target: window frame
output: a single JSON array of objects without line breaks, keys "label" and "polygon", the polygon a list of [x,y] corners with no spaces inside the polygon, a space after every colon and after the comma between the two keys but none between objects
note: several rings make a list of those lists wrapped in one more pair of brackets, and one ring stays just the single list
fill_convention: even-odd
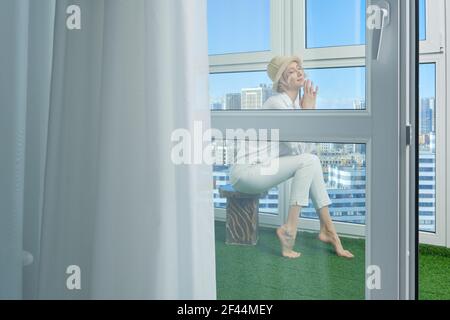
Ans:
[{"label": "window frame", "polygon": [[447,188],[447,181],[450,181],[448,165],[449,156],[447,150],[450,150],[450,144],[446,144],[450,136],[446,127],[450,124],[449,114],[446,109],[450,84],[448,80],[448,74],[449,58],[446,50],[446,43],[450,43],[450,27],[447,22],[450,17],[450,6],[443,0],[426,0],[426,40],[419,42],[420,50],[419,57],[420,63],[435,63],[436,67],[436,168],[435,177],[436,175],[435,223],[435,233],[419,231],[419,242],[432,245],[450,247],[450,222],[447,198],[448,199],[450,195],[450,188]]},{"label": "window frame", "polygon": [[435,225],[435,233],[419,231],[419,241],[426,244],[442,246],[446,246],[446,203],[447,201],[445,196],[446,192],[446,149],[445,144],[446,120],[445,113],[446,115],[445,104],[446,96],[445,63],[443,54],[420,54],[419,64],[426,64],[430,63],[435,64],[436,72],[436,99],[435,103],[436,107],[436,160],[435,165],[436,169],[435,174]]},{"label": "window frame", "polygon": [[305,23],[307,21],[306,16],[306,0],[292,0],[292,11],[294,16],[297,11],[299,18],[293,20],[292,28],[293,32],[293,52],[299,52],[305,61],[326,60],[365,58],[365,45],[356,45],[342,46],[318,48],[306,48],[306,31],[307,27]]},{"label": "window frame", "polygon": [[[365,67],[365,46],[349,46],[305,49],[306,33],[305,17],[306,0],[271,0],[271,36],[272,50],[267,52],[239,53],[210,56],[210,73],[226,73],[260,71],[265,71],[268,63],[274,55],[285,55],[296,54],[304,57],[304,68]],[[450,5],[443,0],[426,0],[426,40],[420,42],[420,63],[436,63],[436,115],[441,114],[436,119],[436,177],[447,177],[436,181],[436,234],[420,232],[420,242],[425,243],[450,247],[450,219],[446,199],[450,199],[450,188],[446,188],[446,181],[450,181],[450,172],[447,168],[448,157],[447,152],[450,148],[450,130],[446,130],[446,125],[450,124],[450,112],[446,113],[447,92],[450,92],[450,84],[447,80],[446,71],[446,65],[450,66],[450,56],[446,55],[445,48],[445,41],[450,44],[450,23],[445,30],[446,17],[450,19]],[[287,214],[288,186],[284,182],[279,188],[279,216],[266,217],[262,212],[260,218],[261,225],[272,226],[281,223]],[[337,231],[343,234],[362,238],[366,233],[365,226],[351,224],[340,222],[335,222]],[[243,117],[243,112],[211,110],[212,119]],[[319,221],[300,217],[300,228],[307,230],[319,230]],[[225,220],[225,210],[215,208],[215,215],[218,220]],[[367,194],[370,195],[370,177],[367,176]],[[348,116],[348,111],[340,111],[336,116]],[[250,117],[256,113],[246,111],[244,117]],[[363,116],[371,113],[370,109],[359,113]],[[370,147],[368,143],[366,157],[370,159]],[[272,117],[276,113],[264,113],[264,117]],[[288,117],[294,115],[287,111],[281,117]],[[367,143],[361,139],[356,139],[354,143]],[[370,200],[368,195],[366,202],[368,209]],[[366,161],[368,168],[371,161]],[[350,141],[341,141],[346,144]],[[324,112],[317,111],[320,115]],[[259,112],[258,117],[263,115]]]},{"label": "window frame", "polygon": [[424,54],[439,53],[443,53],[445,45],[445,23],[446,19],[445,14],[445,0],[426,0],[426,25],[425,23],[426,31],[426,39],[421,41],[419,45],[420,49],[420,55]]},{"label": "window frame", "polygon": [[[445,34],[445,46],[444,50],[445,54],[445,57],[443,69],[445,70],[446,78],[445,89],[445,97],[443,97],[445,102],[445,117],[443,116],[446,120],[446,127],[445,125],[446,133],[442,135],[444,135],[446,139],[445,141],[447,142],[445,152],[446,178],[446,188],[450,182],[450,166],[449,162],[450,152],[450,130],[448,127],[450,124],[450,112],[447,111],[449,101],[450,83],[449,79],[450,75],[450,56],[448,52],[447,48],[450,43],[450,23],[446,20],[449,19],[450,21],[450,5],[446,1],[445,8],[446,27]],[[447,200],[446,205],[444,209],[444,214],[446,221],[446,246],[450,249],[450,210],[449,201]],[[450,199],[450,187],[447,187],[443,195],[444,195],[446,199]]]}]

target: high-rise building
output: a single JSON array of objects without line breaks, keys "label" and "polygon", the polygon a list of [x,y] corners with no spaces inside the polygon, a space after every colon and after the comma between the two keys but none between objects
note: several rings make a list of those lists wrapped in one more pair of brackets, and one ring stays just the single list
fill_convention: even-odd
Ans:
[{"label": "high-rise building", "polygon": [[262,89],[262,95],[263,103],[265,103],[269,97],[270,98],[274,93],[272,87],[273,86],[269,86],[266,84],[260,84],[260,86]]},{"label": "high-rise building", "polygon": [[245,88],[241,90],[241,109],[261,109],[264,103],[273,93],[271,88],[264,84],[261,84],[260,87],[254,88]]},{"label": "high-rise building", "polygon": [[432,122],[431,128],[431,132],[436,132],[436,101],[434,98],[430,98],[429,101],[429,103],[431,111],[431,124]]},{"label": "high-rise building", "polygon": [[211,104],[211,110],[223,110],[223,106],[222,103],[218,102],[215,102]]},{"label": "high-rise building", "polygon": [[[336,221],[360,224],[364,224],[366,220],[366,171],[364,167],[351,167],[333,166],[326,169],[324,176],[327,183],[327,190],[332,203],[329,208],[330,216]],[[311,201],[309,207],[302,209],[302,217],[307,218],[317,218],[316,211]]]},{"label": "high-rise building", "polygon": [[262,88],[246,88],[241,90],[241,108],[244,109],[261,109],[262,107]]},{"label": "high-rise building", "polygon": [[420,130],[419,134],[428,134],[434,131],[434,125],[435,127],[434,120],[434,101],[436,100],[429,98],[423,98],[420,102],[420,109],[419,130]]},{"label": "high-rise building", "polygon": [[225,98],[226,102],[225,109],[228,110],[237,110],[241,109],[241,94],[239,93],[227,93]]},{"label": "high-rise building", "polygon": [[428,152],[421,152],[419,155],[419,228],[421,231],[436,232],[435,216],[436,208],[435,204],[436,194],[436,165],[435,161],[436,159],[435,154]]}]

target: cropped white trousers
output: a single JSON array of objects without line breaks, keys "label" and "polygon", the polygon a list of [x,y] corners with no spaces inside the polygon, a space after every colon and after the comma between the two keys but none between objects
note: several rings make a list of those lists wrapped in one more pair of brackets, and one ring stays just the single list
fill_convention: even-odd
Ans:
[{"label": "cropped white trousers", "polygon": [[311,197],[314,207],[318,210],[332,203],[328,195],[324,181],[321,163],[319,158],[315,155],[309,154],[301,154],[301,155],[282,157],[278,158],[279,163],[278,170],[273,174],[264,176],[261,172],[261,164],[243,165],[244,164],[235,165],[231,168],[230,177],[231,184],[236,191],[249,194],[256,194],[268,191],[270,189],[291,178],[293,178],[291,186],[290,205],[305,207],[309,206],[309,196]]}]

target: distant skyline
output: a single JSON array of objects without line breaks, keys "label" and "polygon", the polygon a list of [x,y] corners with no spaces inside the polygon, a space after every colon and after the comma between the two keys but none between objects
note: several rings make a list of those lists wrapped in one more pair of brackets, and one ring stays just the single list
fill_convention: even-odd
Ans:
[{"label": "distant skyline", "polygon": [[[262,51],[270,49],[270,0],[208,0],[208,20],[209,50],[210,54],[253,51],[257,50]],[[338,1],[320,0],[307,0],[307,7],[309,19],[307,32],[311,39],[309,43],[314,46],[330,43],[340,44],[349,43],[365,43],[364,14],[365,0],[342,0]],[[318,69],[308,70],[309,78],[320,87],[319,101],[342,101],[359,100],[365,97],[365,67],[360,67],[348,68]],[[228,93],[240,93],[242,88],[257,88],[260,84],[273,85],[264,70],[257,72],[214,74],[210,75],[210,97],[212,101],[222,98]],[[430,98],[435,96],[435,65],[426,64],[420,66],[420,96]],[[425,0],[420,0],[420,38],[425,39]],[[339,24],[339,32],[329,32],[330,26]],[[354,8],[353,11],[346,8]]]},{"label": "distant skyline", "polygon": [[[311,79],[320,87],[318,101],[319,104],[331,104],[335,101],[341,103],[346,101],[365,100],[365,79],[366,73],[364,67],[320,69],[307,70],[308,76]],[[210,87],[210,95],[211,101],[215,101],[220,98],[224,98],[227,93],[240,93],[243,88],[252,88],[257,87],[261,84],[265,84],[271,86],[271,82],[265,71],[260,72],[231,73],[219,74],[211,74],[209,83]],[[421,98],[435,98],[436,94],[436,66],[431,62],[426,64],[421,64],[419,70],[419,94]]]}]

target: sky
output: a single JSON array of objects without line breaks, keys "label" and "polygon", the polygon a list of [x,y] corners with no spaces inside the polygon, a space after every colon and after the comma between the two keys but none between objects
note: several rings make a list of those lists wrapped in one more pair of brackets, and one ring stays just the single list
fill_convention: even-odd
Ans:
[{"label": "sky", "polygon": [[[208,0],[208,14],[209,54],[223,54],[236,52],[270,51],[270,0]],[[365,43],[365,0],[307,0],[307,46],[311,48],[344,45],[356,45]],[[354,68],[343,68],[308,70],[309,78],[320,86],[319,104],[365,98],[365,67]],[[240,92],[242,88],[257,87],[261,84],[272,85],[265,71],[228,74],[215,74],[210,76],[210,92],[211,100],[215,100],[227,93]],[[435,70],[434,65],[425,65],[420,67],[420,92],[422,97],[433,97],[435,92]],[[420,38],[425,39],[425,0],[420,0]]]}]

